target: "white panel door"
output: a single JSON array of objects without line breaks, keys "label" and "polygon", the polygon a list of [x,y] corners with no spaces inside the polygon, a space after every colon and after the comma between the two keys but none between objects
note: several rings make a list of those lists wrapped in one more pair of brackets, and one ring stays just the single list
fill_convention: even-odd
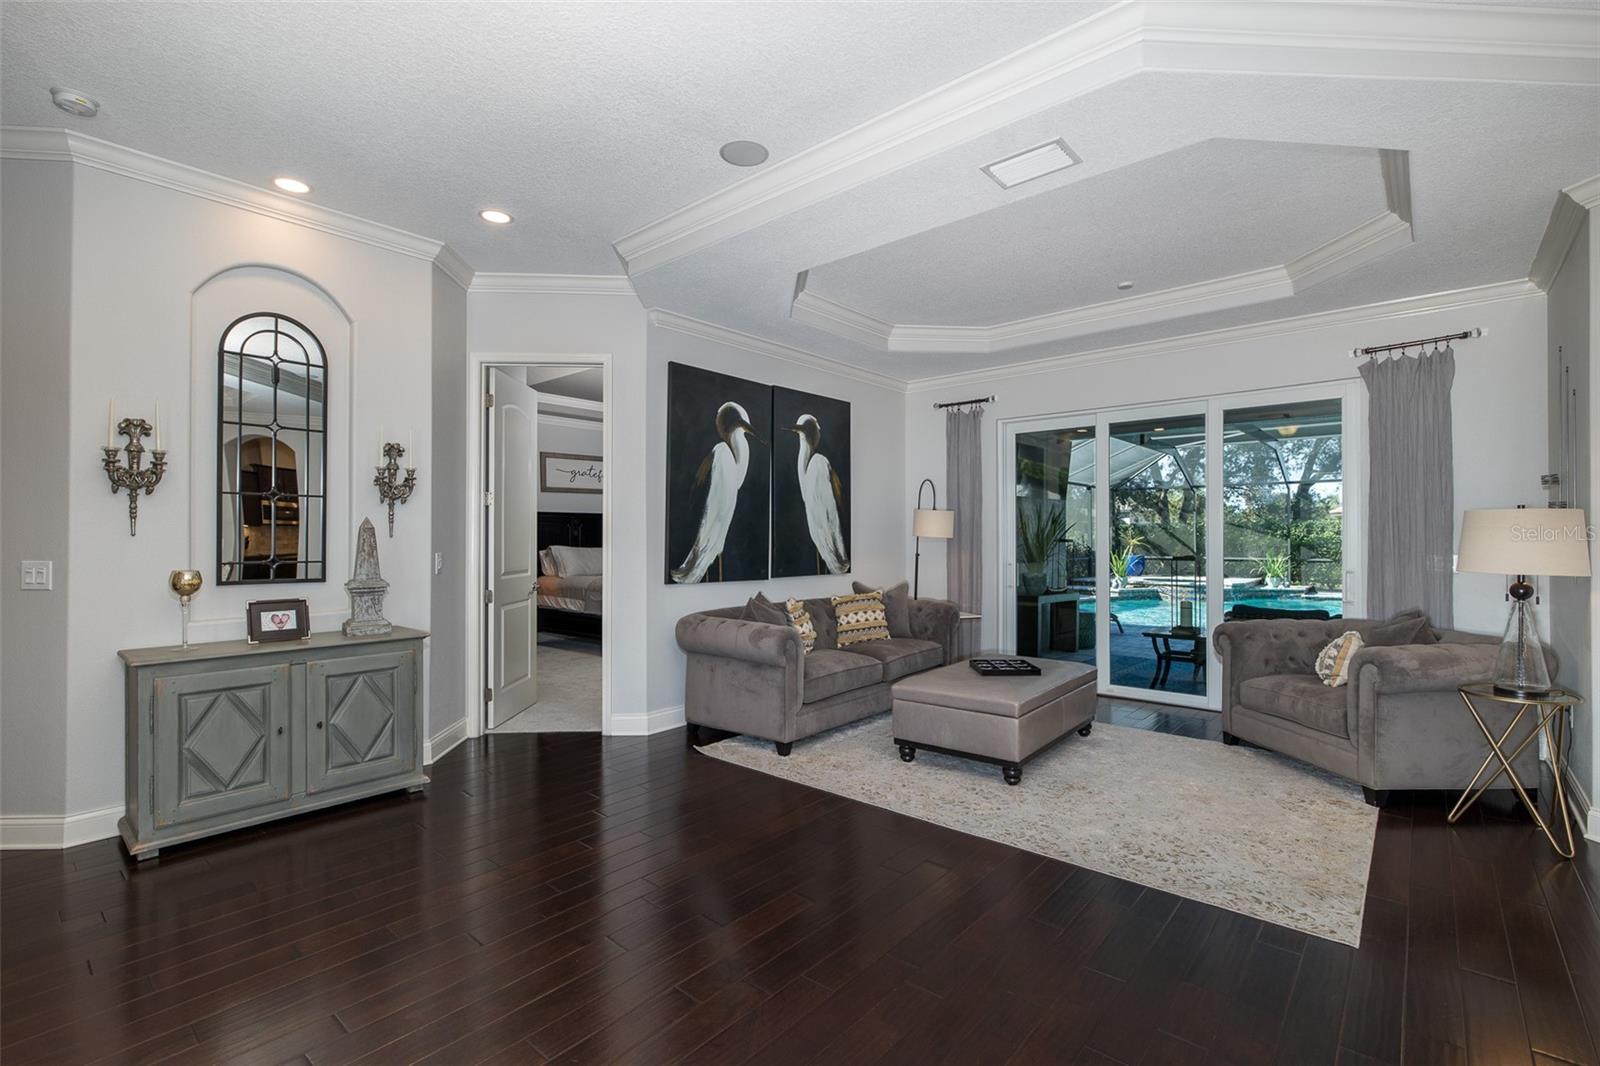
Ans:
[{"label": "white panel door", "polygon": [[486,527],[490,532],[490,654],[491,700],[487,722],[492,729],[532,706],[538,699],[536,648],[537,517],[536,484],[538,393],[520,377],[495,368],[491,373],[490,463],[492,492]]}]

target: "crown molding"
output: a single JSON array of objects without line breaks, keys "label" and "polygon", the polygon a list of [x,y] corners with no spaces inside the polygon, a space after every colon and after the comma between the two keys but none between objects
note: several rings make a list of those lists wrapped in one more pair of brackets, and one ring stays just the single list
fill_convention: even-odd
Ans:
[{"label": "crown molding", "polygon": [[603,416],[590,418],[564,414],[548,413],[541,407],[537,417],[541,426],[546,425],[557,427],[594,431],[598,432],[603,429]]},{"label": "crown molding", "polygon": [[793,364],[843,377],[876,387],[903,393],[906,388],[905,380],[861,368],[826,356],[674,312],[658,308],[648,310],[647,318],[650,324]]},{"label": "crown molding", "polygon": [[1146,69],[1265,74],[1353,76],[1590,84],[1600,82],[1600,49],[1595,30],[1600,21],[1592,10],[1324,0],[1264,4],[1238,0],[1191,3],[1180,0],[1126,0],[802,152],[795,154],[620,238],[613,246],[633,276],[909,165]]},{"label": "crown molding", "polygon": [[1542,290],[1549,289],[1566,258],[1573,242],[1591,210],[1600,205],[1600,174],[1563,189],[1557,195],[1547,227],[1530,269],[1530,280]]},{"label": "crown molding", "polygon": [[[254,186],[246,183],[66,129],[7,126],[0,128],[0,158],[68,162],[122,176],[430,262],[438,262],[446,247],[439,241]],[[452,250],[440,267],[454,278],[465,265]]]},{"label": "crown molding", "polygon": [[915,380],[906,385],[907,393],[924,393],[949,388],[983,386],[995,380],[1029,376],[1072,367],[1141,358],[1363,322],[1375,322],[1541,295],[1542,291],[1529,280],[1510,281],[1213,330],[1135,344],[1062,355]]},{"label": "crown molding", "polygon": [[634,295],[633,282],[625,275],[576,275],[554,274],[478,272],[472,278],[469,291],[473,293],[571,295]]},{"label": "crown molding", "polygon": [[469,291],[474,277],[474,272],[470,265],[455,252],[449,245],[445,244],[441,246],[434,260],[436,266],[464,290]]}]

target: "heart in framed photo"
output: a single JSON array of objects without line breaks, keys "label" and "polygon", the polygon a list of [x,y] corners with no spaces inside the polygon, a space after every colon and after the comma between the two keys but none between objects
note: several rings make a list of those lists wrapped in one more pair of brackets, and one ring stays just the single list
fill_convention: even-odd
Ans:
[{"label": "heart in framed photo", "polygon": [[272,600],[268,601],[252,601],[247,606],[247,640],[252,644],[268,641],[281,641],[303,639],[309,636],[309,611],[305,600]]}]

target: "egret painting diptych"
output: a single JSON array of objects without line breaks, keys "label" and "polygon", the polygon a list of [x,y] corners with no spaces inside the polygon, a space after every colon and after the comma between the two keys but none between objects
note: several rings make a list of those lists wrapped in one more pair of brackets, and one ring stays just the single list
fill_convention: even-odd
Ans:
[{"label": "egret painting diptych", "polygon": [[771,386],[676,363],[668,364],[666,582],[683,584],[764,579],[769,574]]},{"label": "egret painting diptych", "polygon": [[773,387],[772,577],[789,577],[850,572],[850,403],[781,387]]},{"label": "egret painting diptych", "polygon": [[850,572],[850,404],[844,401],[755,382],[678,363],[668,363],[666,575],[669,585],[845,573]]}]

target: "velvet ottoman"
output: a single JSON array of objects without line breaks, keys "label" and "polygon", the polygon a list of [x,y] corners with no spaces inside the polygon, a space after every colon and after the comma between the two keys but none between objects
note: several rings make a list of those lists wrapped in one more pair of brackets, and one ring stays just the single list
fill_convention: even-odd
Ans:
[{"label": "velvet ottoman", "polygon": [[1043,659],[1029,659],[1042,670],[1039,676],[985,678],[963,661],[897,681],[892,688],[893,735],[903,761],[911,762],[920,748],[999,764],[1008,786],[1020,783],[1022,762],[1074,730],[1085,737],[1090,732],[1096,708],[1097,670],[1085,664]]}]

